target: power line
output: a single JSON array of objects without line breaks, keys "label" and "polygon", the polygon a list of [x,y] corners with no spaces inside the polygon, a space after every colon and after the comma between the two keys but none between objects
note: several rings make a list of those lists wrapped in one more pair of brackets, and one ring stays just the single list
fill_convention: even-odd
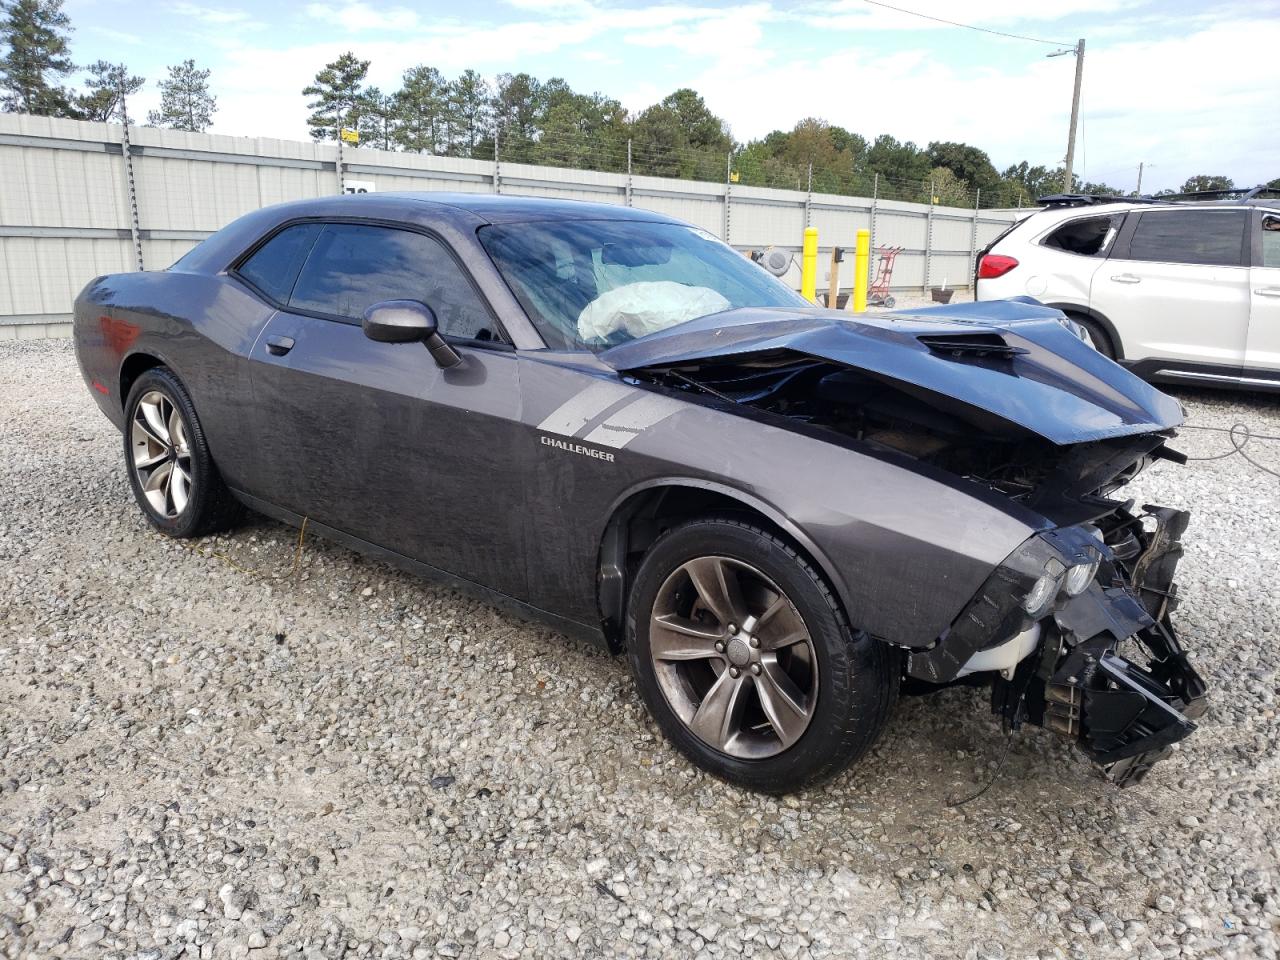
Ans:
[{"label": "power line", "polygon": [[987,28],[945,19],[896,6],[876,0],[862,0],[867,4],[882,8],[955,27],[967,29],[1007,38],[1024,40],[1057,47],[1075,47],[1074,43],[1066,43],[999,31]]}]

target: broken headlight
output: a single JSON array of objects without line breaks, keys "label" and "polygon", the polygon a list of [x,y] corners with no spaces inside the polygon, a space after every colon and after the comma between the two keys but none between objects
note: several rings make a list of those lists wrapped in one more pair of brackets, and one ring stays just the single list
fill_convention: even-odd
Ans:
[{"label": "broken headlight", "polygon": [[973,654],[1002,643],[1024,631],[1053,611],[1060,599],[1073,597],[1088,589],[1096,575],[1105,547],[1100,543],[1095,529],[1083,525],[1044,531],[1028,539],[991,574],[940,643],[926,651],[913,652],[908,665],[909,675],[934,682],[946,682],[955,678]]},{"label": "broken headlight", "polygon": [[1023,600],[1022,605],[1023,610],[1033,619],[1038,619],[1045,614],[1056,597],[1063,581],[1060,573],[1046,573],[1037,579]]},{"label": "broken headlight", "polygon": [[1095,559],[1088,563],[1077,564],[1069,568],[1063,582],[1063,591],[1069,597],[1074,597],[1085,591],[1097,576],[1100,560]]}]

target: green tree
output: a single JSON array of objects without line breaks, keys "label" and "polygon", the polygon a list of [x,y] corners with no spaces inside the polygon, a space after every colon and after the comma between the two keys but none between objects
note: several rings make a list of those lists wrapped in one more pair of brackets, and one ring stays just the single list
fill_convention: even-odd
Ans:
[{"label": "green tree", "polygon": [[626,112],[619,102],[598,93],[588,95],[575,92],[562,79],[554,78],[542,86],[543,113],[540,119],[540,138],[534,153],[535,162],[603,170],[624,170],[626,162],[626,140],[629,134]]},{"label": "green tree", "polygon": [[724,178],[726,159],[734,144],[725,122],[711,112],[699,95],[691,89],[683,88],[665,97],[662,101],[645,109],[636,120],[633,127],[633,138],[636,150],[637,165],[642,172],[652,175],[690,177],[715,180]]},{"label": "green tree", "polygon": [[456,154],[467,157],[473,156],[477,145],[488,133],[492,117],[491,94],[488,84],[476,70],[466,69],[447,87],[447,94],[451,147]]},{"label": "green tree", "polygon": [[72,94],[56,82],[74,72],[74,66],[68,55],[68,35],[71,29],[69,17],[62,11],[62,0],[0,0],[0,45],[7,49],[0,63],[0,105],[5,111],[54,116],[73,116]]},{"label": "green tree", "polygon": [[963,143],[934,141],[929,143],[926,151],[930,162],[935,169],[940,167],[950,170],[958,180],[963,181],[971,188],[980,189],[985,192],[992,192],[1000,185],[1001,179],[987,153],[976,147]]},{"label": "green tree", "polygon": [[928,181],[933,169],[927,154],[910,141],[900,142],[890,135],[881,133],[873,142],[867,153],[867,172],[887,179],[891,182],[881,185],[881,194],[887,196],[895,196],[901,194],[903,199],[927,200]]},{"label": "green tree", "polygon": [[944,206],[961,207],[971,206],[973,202],[972,191],[967,181],[959,178],[950,167],[938,166],[931,171],[930,181],[933,192],[933,202]]},{"label": "green tree", "polygon": [[349,50],[316,74],[314,82],[302,90],[303,95],[314,98],[307,106],[312,112],[307,121],[314,140],[332,140],[337,138],[339,126],[359,130],[360,118],[367,106],[363,98],[363,84],[367,75],[370,61],[359,59]]},{"label": "green tree", "polygon": [[87,92],[76,97],[75,110],[81,119],[104,122],[119,118],[123,119],[125,99],[140,90],[145,84],[145,78],[130,75],[126,64],[112,64],[104,60],[99,60],[86,68],[89,74],[86,84]]},{"label": "green tree", "polygon": [[168,77],[160,81],[161,103],[160,109],[148,112],[148,124],[191,132],[204,132],[212,123],[212,116],[217,109],[216,98],[210,93],[208,81],[211,74],[210,70],[197,68],[194,60],[188,59],[179,64],[168,67]]},{"label": "green tree", "polygon": [[1030,165],[1026,160],[1019,164],[1010,166],[1003,171],[1002,178],[1006,187],[1008,205],[1034,205],[1040,196],[1061,192],[1062,170],[1053,171],[1042,165]]},{"label": "green tree", "polygon": [[1229,177],[1218,175],[1196,175],[1187,179],[1180,189],[1180,193],[1192,193],[1206,191],[1229,190],[1234,188],[1234,181]]},{"label": "green tree", "polygon": [[382,150],[394,150],[398,140],[396,133],[399,123],[398,100],[392,95],[384,95],[378,87],[370,87],[363,91],[358,108],[357,120],[361,146]]},{"label": "green tree", "polygon": [[543,102],[542,83],[527,73],[514,74],[501,74],[497,79],[497,90],[492,103],[494,118],[500,141],[500,153],[504,159],[527,162],[533,154],[533,146],[540,131],[540,122],[543,115]]},{"label": "green tree", "polygon": [[407,70],[403,76],[401,89],[394,95],[398,120],[396,131],[397,142],[406,150],[422,153],[435,154],[440,152],[447,139],[448,101],[448,83],[437,68],[420,65]]}]

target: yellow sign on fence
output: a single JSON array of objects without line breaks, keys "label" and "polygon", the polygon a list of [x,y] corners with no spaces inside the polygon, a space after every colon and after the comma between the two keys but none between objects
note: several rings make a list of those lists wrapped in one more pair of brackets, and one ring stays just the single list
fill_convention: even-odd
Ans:
[{"label": "yellow sign on fence", "polygon": [[357,130],[342,128],[340,132],[341,140],[346,143],[355,144],[359,144],[359,134]]}]

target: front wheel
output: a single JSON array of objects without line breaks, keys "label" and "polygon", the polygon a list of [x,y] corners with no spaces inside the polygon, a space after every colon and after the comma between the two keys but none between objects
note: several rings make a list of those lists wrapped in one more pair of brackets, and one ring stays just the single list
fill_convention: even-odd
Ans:
[{"label": "front wheel", "polygon": [[732,518],[716,518],[687,523],[666,533],[651,546],[635,579],[628,607],[628,655],[643,699],[668,739],[697,764],[722,778],[751,789],[782,794],[833,777],[864,753],[882,732],[898,692],[899,664],[892,648],[849,626],[825,581],[793,547],[766,531]]}]

